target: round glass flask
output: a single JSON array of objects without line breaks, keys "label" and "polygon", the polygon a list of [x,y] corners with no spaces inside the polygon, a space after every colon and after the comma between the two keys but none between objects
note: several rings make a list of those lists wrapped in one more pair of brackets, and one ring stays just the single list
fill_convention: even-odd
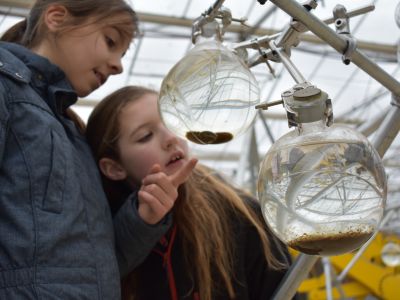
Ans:
[{"label": "round glass flask", "polygon": [[256,117],[257,111],[254,107],[260,103],[260,93],[257,81],[244,62],[232,51],[227,48],[218,40],[214,37],[207,38],[200,36],[197,40],[195,47],[173,67],[162,82],[159,99],[159,108],[163,121],[168,128],[179,136],[198,144],[217,144],[227,142],[246,131]]},{"label": "round glass flask", "polygon": [[304,124],[283,136],[271,147],[261,165],[258,184],[258,194],[265,220],[278,237],[289,246],[305,254],[326,256],[339,255],[357,249],[369,239],[377,229],[383,214],[386,197],[386,175],[379,155],[366,138],[351,128],[335,125],[327,127],[322,120]]}]

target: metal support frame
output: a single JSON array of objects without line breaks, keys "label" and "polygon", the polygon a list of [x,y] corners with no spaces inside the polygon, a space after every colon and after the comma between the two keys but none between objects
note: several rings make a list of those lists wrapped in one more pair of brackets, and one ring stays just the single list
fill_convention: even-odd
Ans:
[{"label": "metal support frame", "polygon": [[[375,136],[373,142],[373,146],[377,149],[379,154],[383,156],[396,136],[400,128],[400,113],[398,103],[400,92],[400,83],[378,65],[358,50],[354,49],[352,56],[352,62],[367,73],[390,91],[392,92],[394,100],[394,107],[386,117]],[[312,32],[340,53],[344,53],[348,46],[347,40],[338,34],[315,16],[310,13],[301,5],[295,1],[291,0],[271,0],[272,3],[287,13],[293,18],[305,25]],[[318,256],[311,256],[304,254],[300,254],[290,269],[276,293],[273,300],[284,300],[291,299],[295,294],[298,287],[318,260]]]},{"label": "metal support frame", "polygon": [[[295,1],[291,0],[271,0],[272,3],[293,17],[298,21],[302,23],[312,32],[340,53],[344,53],[348,44],[345,39],[339,35],[315,16],[304,9],[304,7]],[[362,53],[356,48],[352,56],[352,62],[367,73],[393,93],[396,95],[400,95],[400,83],[378,65]]]},{"label": "metal support frame", "polygon": [[312,256],[304,254],[300,254],[291,266],[289,271],[286,274],[280,285],[276,291],[273,297],[274,300],[285,300],[292,299],[302,281],[304,281],[313,267],[320,257],[316,256]]},{"label": "metal support frame", "polygon": [[323,256],[322,261],[325,277],[325,282],[326,288],[327,300],[333,300],[332,291],[332,280],[331,275],[332,273],[331,269],[331,265],[328,257],[324,257]]}]

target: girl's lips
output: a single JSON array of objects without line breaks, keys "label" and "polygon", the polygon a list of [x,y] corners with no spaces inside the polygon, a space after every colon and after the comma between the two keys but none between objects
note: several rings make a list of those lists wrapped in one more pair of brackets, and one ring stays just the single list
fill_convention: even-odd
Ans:
[{"label": "girl's lips", "polygon": [[178,162],[184,158],[183,153],[179,151],[175,152],[170,156],[170,159],[166,166],[168,166],[177,162]]},{"label": "girl's lips", "polygon": [[179,159],[178,160],[172,161],[167,164],[167,166],[169,166],[177,164],[181,162],[183,160]]},{"label": "girl's lips", "polygon": [[175,161],[171,161],[166,165],[165,169],[167,174],[170,175],[175,172],[175,171],[183,166],[185,160],[183,159],[179,159]]},{"label": "girl's lips", "polygon": [[102,74],[96,71],[95,70],[95,74],[97,78],[98,84],[99,87],[105,83],[106,79],[106,77]]}]

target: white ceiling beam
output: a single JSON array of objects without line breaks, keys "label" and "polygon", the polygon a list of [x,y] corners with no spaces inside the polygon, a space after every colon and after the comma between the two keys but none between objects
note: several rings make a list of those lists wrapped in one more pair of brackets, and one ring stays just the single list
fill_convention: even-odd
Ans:
[{"label": "white ceiling beam", "polygon": [[[141,22],[151,23],[165,25],[187,27],[191,28],[194,20],[186,18],[154,14],[137,12],[138,17]],[[388,55],[397,56],[397,45],[384,44],[358,40],[357,43],[357,49],[387,54]],[[33,1],[29,0],[0,0],[0,15],[13,13],[6,10],[5,7],[18,8],[18,16],[22,17],[28,14],[29,8],[32,5]],[[303,34],[299,37],[301,41],[316,44],[327,44],[316,36],[312,34]],[[263,28],[256,28],[252,33],[257,36],[273,35],[279,31],[273,29]],[[244,26],[235,24],[231,24],[226,31],[241,34],[245,34],[249,29],[246,30]]]}]

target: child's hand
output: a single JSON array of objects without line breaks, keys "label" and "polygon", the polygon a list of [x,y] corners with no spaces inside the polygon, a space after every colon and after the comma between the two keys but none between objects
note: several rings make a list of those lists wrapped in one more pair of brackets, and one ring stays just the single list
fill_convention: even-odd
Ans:
[{"label": "child's hand", "polygon": [[141,218],[148,224],[156,224],[171,210],[178,196],[178,192],[177,190],[180,185],[186,181],[197,162],[197,159],[191,159],[181,168],[171,175],[166,175],[157,164],[153,166],[150,172],[142,181],[142,186],[138,193],[139,199],[139,206],[138,211]]}]

